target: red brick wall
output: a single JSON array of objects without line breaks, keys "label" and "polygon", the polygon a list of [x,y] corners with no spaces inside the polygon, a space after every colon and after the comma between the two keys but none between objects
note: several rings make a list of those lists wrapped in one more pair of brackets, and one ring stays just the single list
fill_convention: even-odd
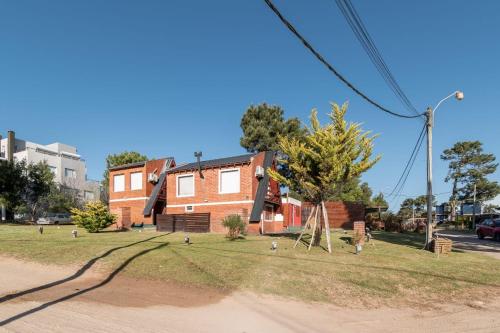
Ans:
[{"label": "red brick wall", "polygon": [[365,241],[365,222],[363,221],[356,221],[354,222],[353,223],[353,228],[354,234],[355,236],[357,232],[361,237],[361,238],[359,242],[360,245],[364,245]]},{"label": "red brick wall", "polygon": [[[167,174],[167,207],[165,211],[166,214],[185,214],[185,205],[193,205],[194,209],[193,213],[210,213],[211,224],[210,231],[223,233],[227,231],[221,224],[224,217],[233,214],[241,215],[247,224],[251,213],[258,185],[258,181],[255,176],[255,170],[257,165],[263,165],[264,153],[260,153],[255,156],[251,162],[237,165],[211,168],[202,171],[205,178],[201,179],[198,170],[175,172]],[[240,172],[240,193],[219,194],[219,170],[239,168]],[[188,197],[177,197],[177,176],[193,174],[195,191],[194,196]],[[259,223],[253,223],[248,226],[249,233],[259,233]],[[226,204],[227,202],[239,202],[235,203]],[[279,190],[279,186],[275,186]]]},{"label": "red brick wall", "polygon": [[[202,171],[204,178],[200,178],[199,172],[196,170],[171,173],[167,175],[167,203],[166,214],[185,214],[185,205],[193,205],[194,209],[193,213],[210,213],[211,224],[210,228],[211,232],[226,232],[221,223],[223,218],[228,215],[237,214],[241,215],[247,222],[253,205],[253,189],[252,185],[253,177],[253,166],[249,163],[246,164],[207,169]],[[219,194],[219,171],[226,169],[240,169],[240,193]],[[194,174],[194,196],[188,197],[177,197],[177,177],[180,175],[187,175]],[[216,204],[226,202],[236,202],[241,203],[227,204]]]},{"label": "red brick wall", "polygon": [[[142,167],[137,167],[125,169],[114,171],[110,171],[109,178],[109,197],[110,201],[112,200],[129,198],[136,197],[142,197],[146,196],[146,188],[145,184],[147,179],[147,177],[144,166]],[[141,190],[130,190],[130,175],[137,172],[143,172],[143,185]],[[125,190],[121,192],[114,192],[114,175],[125,175]]]},{"label": "red brick wall", "polygon": [[[153,224],[152,216],[146,217],[143,214],[143,210],[146,204],[147,200],[133,200],[135,201],[117,202],[110,202],[109,207],[111,213],[117,215],[116,227],[123,228],[130,228],[132,223],[139,224],[143,223],[146,224]],[[130,221],[123,221],[122,210],[123,208],[130,208]]]},{"label": "red brick wall", "polygon": [[[365,207],[363,203],[347,202],[333,201],[329,201],[325,203],[328,216],[329,223],[331,228],[353,229],[353,221],[364,221],[365,217]],[[312,209],[312,204],[303,202],[302,207],[302,218],[304,221],[308,218],[311,207]],[[322,224],[324,223],[322,215],[321,217]]]},{"label": "red brick wall", "polygon": [[[250,214],[253,204],[249,203],[250,204],[230,204],[224,205],[202,206],[194,206],[194,213],[210,213],[210,231],[217,233],[224,233],[228,231],[222,226],[222,221],[226,216],[234,214],[240,215],[248,224],[248,218]],[[186,214],[184,207],[167,207],[166,212],[168,214]]]},{"label": "red brick wall", "polygon": [[[159,175],[166,159],[147,161],[144,166],[127,168],[114,171],[110,171],[109,180],[109,206],[110,212],[117,215],[116,227],[122,227],[129,228],[132,223],[141,224],[139,223],[152,224],[153,222],[152,216],[146,217],[143,215],[143,211],[147,202],[146,198],[150,196],[153,189],[155,186],[147,181],[147,174],[157,168],[158,168],[157,174]],[[131,182],[130,175],[136,172],[142,172],[142,176],[143,180],[142,185],[142,189],[138,190],[131,190]],[[125,190],[121,192],[114,192],[114,175],[125,175]],[[122,212],[123,208],[130,208],[130,221],[124,221],[123,219]],[[133,199],[136,198],[142,198],[140,199],[123,201],[123,199]]]}]

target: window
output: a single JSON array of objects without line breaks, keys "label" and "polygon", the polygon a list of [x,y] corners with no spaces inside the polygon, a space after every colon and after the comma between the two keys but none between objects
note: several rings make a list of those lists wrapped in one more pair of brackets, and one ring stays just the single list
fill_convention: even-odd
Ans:
[{"label": "window", "polygon": [[65,168],[65,177],[70,178],[76,178],[76,170],[68,168]]},{"label": "window", "polygon": [[143,181],[142,176],[142,172],[137,172],[135,173],[131,173],[130,177],[131,183],[131,190],[141,190],[142,188],[142,183]]},{"label": "window", "polygon": [[93,192],[89,191],[84,191],[84,200],[88,201],[92,201],[95,200],[95,196]]},{"label": "window", "polygon": [[114,192],[121,192],[125,190],[125,176],[123,175],[115,175],[113,179],[114,179]]},{"label": "window", "polygon": [[57,167],[53,166],[49,166],[49,168],[54,175],[58,174],[57,173]]},{"label": "window", "polygon": [[177,176],[177,197],[185,197],[194,196],[194,175],[190,175]]},{"label": "window", "polygon": [[219,177],[219,194],[236,193],[240,192],[240,169],[230,169],[228,170],[220,170]]},{"label": "window", "polygon": [[263,211],[264,217],[264,221],[273,221],[274,219],[274,207],[271,205],[265,205],[264,212]]},{"label": "window", "polygon": [[487,226],[491,226],[493,223],[494,222],[490,219],[485,219],[483,223],[482,224]]},{"label": "window", "polygon": [[194,212],[194,206],[190,205],[186,206],[185,207],[185,212]]}]

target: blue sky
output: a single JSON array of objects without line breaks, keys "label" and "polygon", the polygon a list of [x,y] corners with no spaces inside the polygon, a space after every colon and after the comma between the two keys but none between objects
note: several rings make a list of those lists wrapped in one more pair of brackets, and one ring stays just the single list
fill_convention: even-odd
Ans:
[{"label": "blue sky", "polygon": [[[106,154],[134,149],[151,157],[175,156],[178,161],[191,161],[195,150],[202,150],[206,159],[244,153],[239,144],[241,115],[250,104],[264,102],[281,105],[289,117],[296,116],[306,122],[311,109],[316,107],[324,121],[329,110],[329,102],[350,102],[349,120],[364,123],[363,127],[381,135],[376,142],[376,152],[382,155],[382,161],[363,177],[375,191],[389,191],[398,179],[423,122],[416,120],[403,120],[385,115],[363,101],[328,72],[284,27],[262,1],[28,1],[19,0],[0,2],[0,134],[12,128],[19,137],[39,143],[61,142],[75,145],[86,160],[89,178],[101,178]],[[478,3],[466,1],[365,1],[353,2],[395,77],[410,99],[422,111],[456,89],[465,91],[463,102],[448,101],[437,113],[434,138],[435,194],[449,191],[451,187],[443,182],[448,166],[439,160],[439,152],[459,140],[481,140],[486,151],[500,155],[497,141],[500,116],[498,112],[498,88],[500,49],[498,41],[500,2],[491,0]],[[338,70],[368,95],[391,109],[403,111],[402,107],[374,68],[332,0],[313,1],[275,1],[275,4]],[[425,193],[425,155],[422,149],[403,193],[410,196]]]}]

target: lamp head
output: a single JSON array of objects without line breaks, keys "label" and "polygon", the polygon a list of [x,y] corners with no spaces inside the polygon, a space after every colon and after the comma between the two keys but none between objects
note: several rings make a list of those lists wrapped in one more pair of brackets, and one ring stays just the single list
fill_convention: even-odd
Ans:
[{"label": "lamp head", "polygon": [[455,94],[456,99],[460,101],[463,100],[464,96],[464,93],[461,91],[457,91]]}]

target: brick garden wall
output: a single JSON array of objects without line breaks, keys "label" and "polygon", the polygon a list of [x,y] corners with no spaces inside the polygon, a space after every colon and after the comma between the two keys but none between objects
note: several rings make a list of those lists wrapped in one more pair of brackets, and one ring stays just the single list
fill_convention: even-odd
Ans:
[{"label": "brick garden wall", "polygon": [[[333,201],[329,201],[324,203],[327,211],[330,227],[334,228],[353,229],[353,225],[354,221],[365,221],[365,207],[363,203],[347,202]],[[302,218],[303,224],[305,223],[313,206],[311,203],[304,202],[302,205]],[[322,215],[321,217],[322,224],[324,223]]]}]

